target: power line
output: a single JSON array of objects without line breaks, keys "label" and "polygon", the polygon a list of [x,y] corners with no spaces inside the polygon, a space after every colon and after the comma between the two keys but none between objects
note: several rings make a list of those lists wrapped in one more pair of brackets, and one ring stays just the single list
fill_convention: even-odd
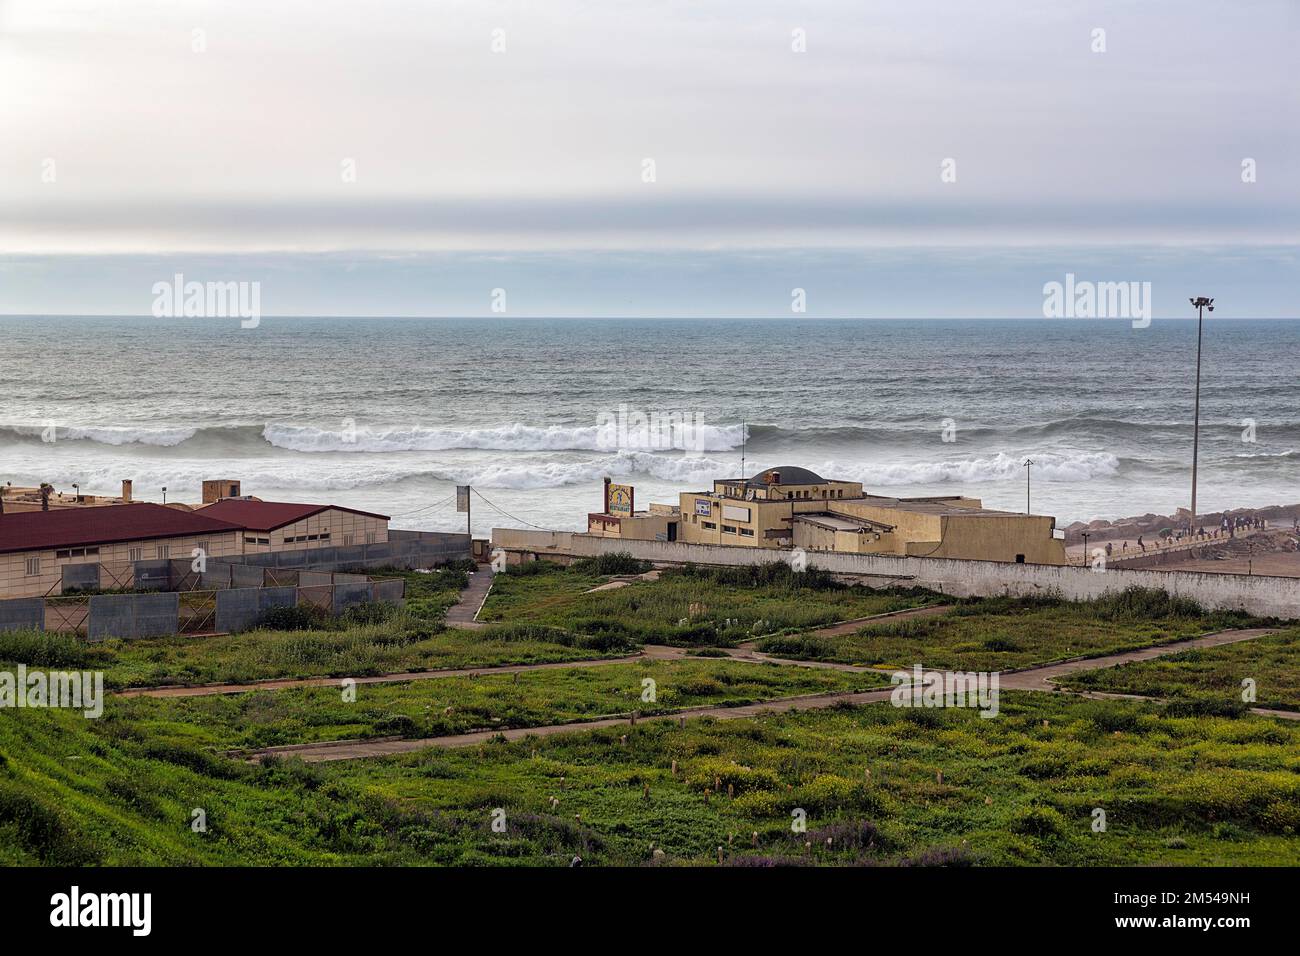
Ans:
[{"label": "power line", "polygon": [[471,488],[472,492],[476,495],[492,508],[503,515],[513,520],[537,529],[552,532],[556,529],[545,528],[527,521],[508,512],[496,505],[484,496],[475,488]]},{"label": "power line", "polygon": [[453,499],[455,496],[454,494],[433,504],[411,511],[394,515],[391,517],[406,517],[435,509],[445,504]]}]

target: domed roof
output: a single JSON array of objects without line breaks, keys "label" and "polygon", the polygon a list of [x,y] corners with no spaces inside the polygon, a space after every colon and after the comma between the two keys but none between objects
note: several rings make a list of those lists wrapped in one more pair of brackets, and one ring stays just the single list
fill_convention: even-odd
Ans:
[{"label": "domed roof", "polygon": [[[746,486],[755,488],[766,487],[773,484],[788,485],[803,485],[823,483],[827,480],[807,469],[795,466],[784,466],[764,470],[746,482]],[[779,481],[772,480],[779,475]]]}]

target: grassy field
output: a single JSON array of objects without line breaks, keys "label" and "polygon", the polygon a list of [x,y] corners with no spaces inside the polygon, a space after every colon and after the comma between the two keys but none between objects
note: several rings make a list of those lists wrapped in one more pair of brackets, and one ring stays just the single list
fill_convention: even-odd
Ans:
[{"label": "grassy field", "polygon": [[639,643],[730,646],[763,634],[797,631],[851,619],[939,602],[942,598],[923,589],[877,590],[837,583],[821,571],[796,573],[780,563],[754,568],[714,568],[692,567],[664,571],[658,581],[638,581],[620,589],[586,593],[604,580],[582,565],[567,568],[547,562],[536,562],[497,576],[480,618],[485,621],[504,620],[545,624],[588,635],[610,635]]},{"label": "grassy field", "polygon": [[[258,767],[213,755],[197,744],[156,740],[127,721],[89,721],[65,711],[6,712],[0,718],[0,862],[60,864],[568,864],[575,855],[590,864],[646,864],[661,847],[665,864],[718,862],[737,865],[800,864],[1300,864],[1300,727],[1267,718],[1172,717],[1149,703],[1088,701],[1051,695],[1005,694],[998,719],[984,720],[971,710],[915,711],[880,705],[737,720],[655,724],[372,760],[308,766],[289,759]],[[806,812],[807,832],[791,830],[795,810]],[[1093,832],[1094,810],[1106,811],[1106,831]],[[206,832],[192,829],[195,809],[205,812]],[[492,830],[493,810],[504,811],[504,833]]]},{"label": "grassy field", "polygon": [[[1156,660],[1132,663],[1109,669],[1074,674],[1061,681],[1063,686],[1077,690],[1140,695],[1195,703],[1207,708],[1237,708],[1249,706],[1295,711],[1300,710],[1300,629],[1292,629],[1284,633],[1220,647],[1192,650]],[[1255,681],[1256,701],[1250,706],[1242,700],[1244,678]]]},{"label": "grassy field", "polygon": [[[257,748],[315,741],[395,735],[416,738],[595,719],[632,713],[659,714],[701,705],[734,706],[790,696],[871,689],[889,683],[883,675],[709,660],[670,661],[653,661],[471,677],[449,677],[398,683],[357,685],[355,701],[347,702],[338,688],[324,687],[200,697],[110,699],[101,723],[108,732],[128,734],[146,740],[200,745],[212,749]],[[646,679],[653,680],[654,701],[642,701]]]},{"label": "grassy field", "polygon": [[383,623],[358,626],[344,630],[282,632],[258,630],[216,637],[185,636],[87,643],[69,635],[22,632],[0,632],[0,668],[11,668],[18,663],[47,668],[103,670],[109,688],[208,683],[237,683],[263,679],[326,676],[364,676],[408,671],[591,659],[618,653],[577,646],[565,633],[504,627],[477,631],[452,630],[411,621],[400,615]]},{"label": "grassy field", "polygon": [[1194,637],[1213,631],[1258,623],[1239,613],[1203,613],[1195,604],[1169,599],[1163,592],[1130,591],[1089,602],[1070,602],[1048,599],[994,598],[965,602],[942,616],[876,623],[852,634],[836,636],[777,636],[760,641],[759,650],[783,657],[906,668],[918,663],[931,667],[989,671],[1017,669],[1076,656],[1096,656]]}]

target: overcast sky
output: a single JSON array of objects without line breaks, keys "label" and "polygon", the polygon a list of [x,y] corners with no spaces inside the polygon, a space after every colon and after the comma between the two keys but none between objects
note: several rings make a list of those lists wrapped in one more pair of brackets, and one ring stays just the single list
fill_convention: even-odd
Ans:
[{"label": "overcast sky", "polygon": [[282,314],[474,314],[487,311],[491,287],[513,288],[513,315],[781,314],[793,284],[808,288],[809,315],[1030,315],[1040,309],[1042,284],[1072,270],[1089,279],[1153,281],[1157,314],[1182,314],[1187,282],[1209,281],[1238,314],[1294,317],[1300,243],[1300,3],[1295,0],[934,0],[474,2],[263,0],[0,0],[0,312],[147,313],[151,283],[181,270],[188,278],[263,281],[263,311]]}]

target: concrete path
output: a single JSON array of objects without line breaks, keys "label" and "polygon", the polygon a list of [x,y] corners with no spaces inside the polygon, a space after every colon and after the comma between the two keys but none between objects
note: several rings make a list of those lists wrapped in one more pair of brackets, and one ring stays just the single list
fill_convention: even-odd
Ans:
[{"label": "concrete path", "polygon": [[469,575],[469,586],[462,592],[457,603],[447,610],[444,623],[449,627],[463,629],[476,629],[485,626],[476,619],[493,584],[494,573],[490,566],[482,565]]},{"label": "concrete path", "polygon": [[[623,717],[512,729],[478,731],[466,734],[416,739],[351,740],[273,748],[246,753],[245,758],[254,763],[269,755],[293,754],[306,762],[318,762],[356,759],[410,752],[432,747],[453,748],[472,746],[500,737],[508,740],[631,725],[633,720]],[[1080,659],[1046,665],[1017,672],[1003,672],[1000,677],[1000,689],[1061,692],[1049,680],[1053,677],[1076,671],[1112,667],[1132,661],[1147,660],[1192,649],[1217,646],[1254,639],[1281,631],[1276,628],[1257,628],[1220,632],[1183,641],[1096,658]],[[845,705],[853,706],[889,700],[895,688],[891,687],[862,692],[837,692],[786,698],[737,707],[710,706],[686,709],[672,714],[640,718],[639,722],[683,721],[687,718],[711,717],[719,720],[736,719],[789,710],[805,711]],[[1297,719],[1296,715],[1259,709],[1260,713]]]},{"label": "concrete path", "polygon": [[605,583],[589,589],[582,593],[589,593],[620,589],[638,581],[646,581],[651,582],[659,580],[662,572],[659,568],[641,574],[616,577]]}]

